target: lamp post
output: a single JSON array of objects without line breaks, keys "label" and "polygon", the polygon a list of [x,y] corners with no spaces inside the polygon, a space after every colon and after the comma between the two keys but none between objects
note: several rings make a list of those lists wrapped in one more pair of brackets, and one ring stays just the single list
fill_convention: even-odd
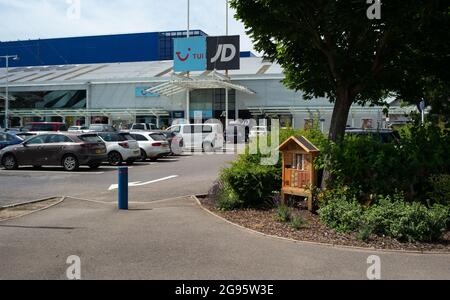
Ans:
[{"label": "lamp post", "polygon": [[19,58],[18,55],[8,55],[4,56],[0,56],[1,59],[5,59],[6,63],[6,78],[5,97],[5,119],[4,126],[6,130],[9,126],[8,118],[9,116],[8,110],[9,108],[9,73],[8,75],[9,69],[9,59],[16,60],[20,59]]},{"label": "lamp post", "polygon": [[[190,124],[190,92],[189,87],[186,92],[186,114],[185,119],[187,120],[187,124]],[[187,38],[191,37],[190,36],[190,0],[187,0]],[[187,72],[187,78],[191,77],[190,76],[190,72]]]},{"label": "lamp post", "polygon": [[[229,124],[229,90],[227,87],[225,90],[225,112],[226,110],[225,119],[225,127],[224,129],[225,131]],[[229,34],[229,4],[228,0],[225,1],[226,7],[226,19],[225,23],[226,35],[227,37]],[[228,77],[228,70],[225,71],[225,76]],[[238,119],[236,115],[235,118],[236,121]]]}]

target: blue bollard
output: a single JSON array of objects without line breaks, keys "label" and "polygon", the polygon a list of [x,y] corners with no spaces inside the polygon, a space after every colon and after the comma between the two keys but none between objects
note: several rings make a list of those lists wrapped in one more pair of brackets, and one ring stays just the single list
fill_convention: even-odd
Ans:
[{"label": "blue bollard", "polygon": [[119,210],[128,210],[128,167],[119,167],[118,170],[118,183]]}]

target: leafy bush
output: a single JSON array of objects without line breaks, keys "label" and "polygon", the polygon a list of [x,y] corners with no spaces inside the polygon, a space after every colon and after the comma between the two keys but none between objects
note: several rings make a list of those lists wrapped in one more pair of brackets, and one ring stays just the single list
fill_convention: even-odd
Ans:
[{"label": "leafy bush", "polygon": [[416,202],[412,203],[408,203],[397,196],[397,200],[390,197],[381,197],[376,204],[366,211],[364,218],[366,226],[372,228],[373,232],[379,235],[386,235],[402,241],[407,241],[411,242],[416,241],[429,242],[437,240],[441,237],[447,226],[449,215],[449,209],[443,206],[438,205],[428,208],[424,205]]},{"label": "leafy bush", "polygon": [[276,220],[279,222],[286,223],[290,221],[291,219],[291,212],[290,208],[284,205],[280,205],[277,209]]},{"label": "leafy bush", "polygon": [[348,232],[356,230],[360,227],[363,215],[363,208],[357,201],[355,196],[347,189],[340,189],[325,192],[321,197],[321,207],[318,212],[321,221],[329,227],[341,232]]},{"label": "leafy bush", "polygon": [[[442,177],[443,181],[435,181],[430,185],[427,179],[436,174],[450,174],[450,136],[448,130],[432,124],[422,125],[417,122],[403,131],[402,138],[399,143],[383,143],[378,139],[372,137],[354,136],[347,136],[341,144],[324,143],[322,147],[322,154],[318,161],[320,167],[328,169],[332,175],[327,187],[334,189],[340,186],[347,186],[356,191],[362,191],[358,198],[361,203],[365,203],[372,197],[378,195],[393,195],[397,190],[404,191],[407,201],[418,201],[425,204],[429,195],[436,187],[446,193],[442,186],[447,183],[446,177]],[[433,193],[432,198],[440,197]],[[440,199],[434,203],[442,203]]]},{"label": "leafy bush", "polygon": [[373,233],[373,228],[367,225],[363,225],[360,229],[357,235],[357,239],[363,241],[368,241]]},{"label": "leafy bush", "polygon": [[439,175],[435,175],[431,176],[429,180],[430,190],[427,195],[431,202],[431,203],[435,204],[450,205],[450,175],[444,174]]},{"label": "leafy bush", "polygon": [[241,204],[241,207],[250,207],[263,206],[272,195],[274,191],[281,190],[281,176],[275,166],[263,166],[253,160],[255,158],[250,155],[242,155],[239,160],[233,163],[230,168],[222,170],[220,178],[226,188],[223,194],[224,197],[233,197],[233,202]]},{"label": "leafy bush", "polygon": [[406,202],[402,193],[397,193],[392,196],[383,197],[379,196],[371,206],[365,207],[357,202],[355,197],[349,189],[339,189],[325,192],[324,199],[318,212],[322,222],[329,227],[342,232],[358,231],[358,238],[366,240],[373,234],[388,236],[403,241],[412,241],[430,242],[438,240],[448,227],[450,220],[450,207],[441,205],[435,205],[429,208],[422,204],[417,202],[410,203]]},{"label": "leafy bush", "polygon": [[238,209],[243,206],[243,203],[231,188],[227,185],[225,185],[220,191],[217,200],[216,204],[217,208],[224,211],[228,211],[236,209]]},{"label": "leafy bush", "polygon": [[305,227],[306,222],[301,216],[297,215],[292,217],[290,224],[291,227],[296,230],[300,230],[304,225]]}]

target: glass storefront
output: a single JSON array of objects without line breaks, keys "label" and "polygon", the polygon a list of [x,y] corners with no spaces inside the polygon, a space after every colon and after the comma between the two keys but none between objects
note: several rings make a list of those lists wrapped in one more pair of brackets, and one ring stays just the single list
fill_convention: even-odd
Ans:
[{"label": "glass storefront", "polygon": [[13,100],[10,101],[10,109],[43,109],[41,110],[50,109],[86,109],[86,90],[65,90],[65,91],[19,92],[12,92],[11,95]]},{"label": "glass storefront", "polygon": [[[199,116],[199,112],[201,111],[203,120],[213,119],[217,119],[223,122],[225,121],[226,102],[226,93],[225,89],[207,89],[203,90],[198,90],[192,91],[191,95],[190,108],[190,116],[191,122],[194,122],[194,118]],[[229,90],[229,102],[228,111],[229,119],[235,119],[236,90]]]}]

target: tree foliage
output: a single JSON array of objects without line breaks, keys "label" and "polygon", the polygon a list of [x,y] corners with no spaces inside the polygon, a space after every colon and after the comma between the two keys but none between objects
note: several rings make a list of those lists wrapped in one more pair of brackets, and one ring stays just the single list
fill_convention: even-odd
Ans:
[{"label": "tree foliage", "polygon": [[[330,140],[339,141],[344,134],[350,108],[353,103],[372,105],[381,104],[389,93],[394,93],[413,102],[425,94],[427,80],[439,79],[446,85],[448,81],[448,41],[450,37],[449,18],[450,20],[448,1],[434,0],[425,1],[415,0],[404,1],[400,0],[382,1],[382,10],[381,19],[370,20],[366,14],[370,5],[364,0],[231,0],[231,4],[237,11],[236,18],[243,21],[255,44],[256,50],[264,53],[266,57],[281,64],[285,71],[285,86],[295,90],[301,90],[307,99],[315,97],[326,97],[335,103],[330,132]],[[438,89],[433,91],[439,93],[443,91]]]}]

